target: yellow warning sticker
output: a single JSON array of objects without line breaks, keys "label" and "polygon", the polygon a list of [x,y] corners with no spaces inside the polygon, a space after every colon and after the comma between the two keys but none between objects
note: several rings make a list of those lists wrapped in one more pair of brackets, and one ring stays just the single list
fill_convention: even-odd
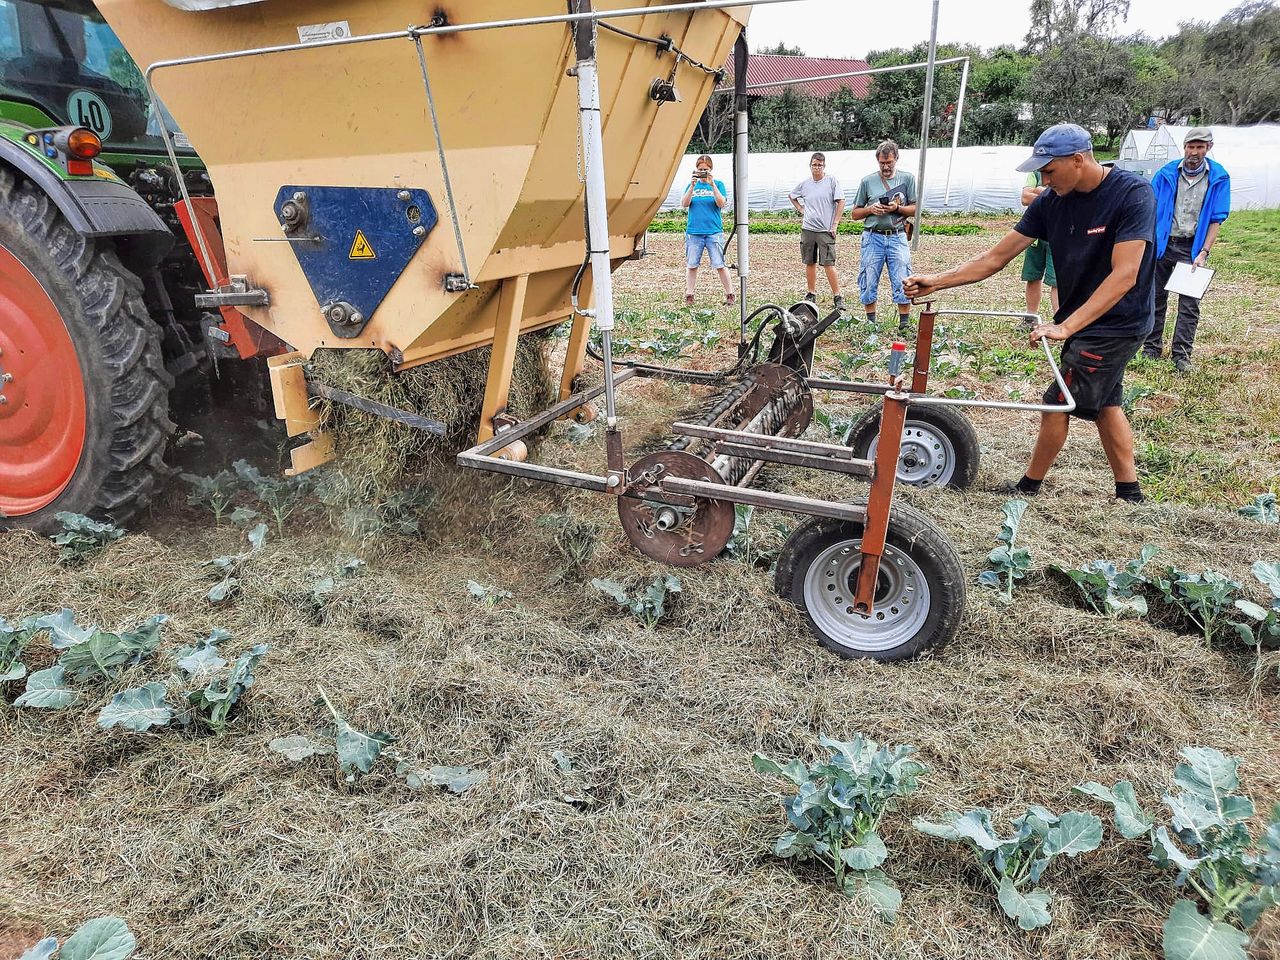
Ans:
[{"label": "yellow warning sticker", "polygon": [[349,259],[355,260],[372,259],[376,259],[376,254],[362,231],[357,229],[349,254]]}]

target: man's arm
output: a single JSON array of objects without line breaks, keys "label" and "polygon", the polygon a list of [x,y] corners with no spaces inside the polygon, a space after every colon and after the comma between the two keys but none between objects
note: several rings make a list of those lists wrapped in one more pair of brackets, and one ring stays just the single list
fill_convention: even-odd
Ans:
[{"label": "man's arm", "polygon": [[1042,186],[1023,186],[1020,199],[1023,206],[1029,206],[1046,188]]},{"label": "man's arm", "polygon": [[1033,344],[1043,337],[1053,340],[1064,340],[1086,328],[1113,306],[1133,287],[1137,280],[1147,241],[1139,239],[1119,242],[1114,245],[1111,263],[1111,271],[1086,302],[1078,309],[1058,324],[1040,324],[1031,331],[1031,340]]},{"label": "man's arm", "polygon": [[998,272],[1035,241],[1012,229],[995,245],[979,256],[948,271],[929,275],[912,275],[905,278],[903,286],[907,296],[914,298],[928,296],[940,290],[970,284],[987,278]]},{"label": "man's arm", "polygon": [[1215,244],[1217,239],[1221,223],[1216,221],[1210,223],[1203,246],[1196,256],[1193,262],[1193,267],[1204,267],[1210,251]]},{"label": "man's arm", "polygon": [[838,228],[845,206],[845,198],[841,197],[836,204],[835,210],[830,232],[834,238],[837,234]]}]

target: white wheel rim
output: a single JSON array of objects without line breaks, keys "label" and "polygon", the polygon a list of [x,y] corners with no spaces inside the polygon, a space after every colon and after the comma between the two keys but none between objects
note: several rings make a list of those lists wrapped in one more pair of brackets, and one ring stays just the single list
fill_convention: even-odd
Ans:
[{"label": "white wheel rim", "polygon": [[853,606],[853,596],[861,563],[860,540],[844,540],[829,546],[816,557],[805,572],[803,588],[805,607],[817,628],[835,643],[859,654],[887,651],[912,640],[917,636],[928,618],[930,603],[929,585],[919,565],[905,552],[887,543],[881,560],[873,612],[869,616],[856,612]]},{"label": "white wheel rim", "polygon": [[[896,477],[900,482],[919,487],[947,485],[955,474],[956,457],[954,446],[946,433],[920,421],[908,420],[904,426]],[[878,434],[871,441],[868,453],[868,459],[874,459],[878,443]]]}]

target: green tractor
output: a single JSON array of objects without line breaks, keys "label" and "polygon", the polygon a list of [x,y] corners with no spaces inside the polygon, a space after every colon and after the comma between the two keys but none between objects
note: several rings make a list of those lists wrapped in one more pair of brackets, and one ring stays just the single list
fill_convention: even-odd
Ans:
[{"label": "green tractor", "polygon": [[[166,473],[165,452],[176,427],[170,415],[206,412],[210,397],[208,369],[219,355],[253,355],[258,345],[235,342],[225,324],[239,314],[202,314],[193,298],[217,279],[201,268],[188,236],[192,217],[217,217],[209,177],[163,108],[153,108],[142,75],[89,0],[0,0],[0,525],[49,530],[60,510],[127,520],[148,504]],[[159,134],[165,123],[178,147],[176,170]],[[192,207],[182,204],[178,176],[184,180]],[[220,249],[208,258],[216,273]]]}]

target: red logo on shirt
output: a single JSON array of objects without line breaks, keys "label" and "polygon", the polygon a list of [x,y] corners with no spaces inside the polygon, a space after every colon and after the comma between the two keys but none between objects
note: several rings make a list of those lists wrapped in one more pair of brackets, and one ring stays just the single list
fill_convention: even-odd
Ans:
[{"label": "red logo on shirt", "polygon": [[1106,225],[1090,228],[1086,231],[1088,235],[1094,235],[1101,234],[1105,233],[1106,229]]}]

